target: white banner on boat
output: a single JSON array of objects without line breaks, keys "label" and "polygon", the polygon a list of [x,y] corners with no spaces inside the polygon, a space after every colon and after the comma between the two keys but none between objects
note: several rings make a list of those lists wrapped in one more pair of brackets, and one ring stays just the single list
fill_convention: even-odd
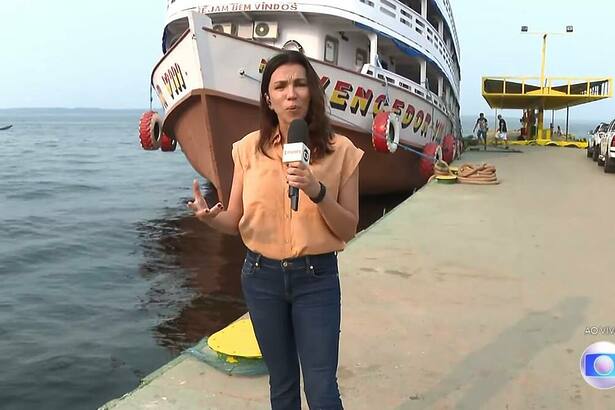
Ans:
[{"label": "white banner on boat", "polygon": [[208,14],[226,12],[239,12],[262,11],[298,11],[298,6],[296,2],[291,2],[287,3],[281,2],[258,2],[244,3],[230,2],[228,3],[213,5],[204,5],[197,8],[198,12]]}]

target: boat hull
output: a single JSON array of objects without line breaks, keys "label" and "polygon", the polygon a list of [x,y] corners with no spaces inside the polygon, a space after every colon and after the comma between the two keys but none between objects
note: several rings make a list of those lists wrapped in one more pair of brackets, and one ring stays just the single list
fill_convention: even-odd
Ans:
[{"label": "boat hull", "polygon": [[[165,118],[164,126],[166,131],[175,135],[191,166],[215,186],[219,199],[226,203],[230,194],[233,171],[233,163],[231,153],[232,144],[243,136],[254,130],[259,118],[259,110],[258,106],[224,97],[206,90],[196,90]],[[419,156],[408,152],[398,152],[393,155],[375,152],[371,144],[371,135],[338,125],[334,127],[335,131],[349,138],[357,147],[366,152],[360,164],[360,177],[359,188],[361,195],[373,195],[409,191],[425,183],[418,170]],[[228,136],[239,136],[232,139]]]}]

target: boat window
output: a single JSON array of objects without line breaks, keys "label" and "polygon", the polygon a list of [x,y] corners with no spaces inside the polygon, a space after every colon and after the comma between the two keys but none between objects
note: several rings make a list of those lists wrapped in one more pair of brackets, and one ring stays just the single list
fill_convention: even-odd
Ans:
[{"label": "boat window", "polygon": [[387,61],[382,57],[378,56],[378,63],[381,68],[385,70],[387,70],[389,69],[389,65]]},{"label": "boat window", "polygon": [[185,31],[189,29],[188,18],[185,17],[174,21],[168,24],[165,28],[163,32],[162,47],[164,53],[176,43]]},{"label": "boat window", "polygon": [[421,13],[421,1],[419,0],[401,0],[402,3],[407,6],[414,10],[416,13],[420,15]]},{"label": "boat window", "polygon": [[367,54],[367,50],[359,48],[356,49],[355,63],[355,67],[358,72],[362,69],[363,65],[367,63],[368,58]]},{"label": "boat window", "polygon": [[298,41],[294,40],[289,40],[283,45],[282,49],[287,50],[293,50],[298,51],[303,54],[305,54],[304,48],[303,47]]},{"label": "boat window", "polygon": [[324,57],[324,61],[330,63],[337,65],[338,61],[338,55],[339,41],[332,37],[326,36],[325,40]]}]

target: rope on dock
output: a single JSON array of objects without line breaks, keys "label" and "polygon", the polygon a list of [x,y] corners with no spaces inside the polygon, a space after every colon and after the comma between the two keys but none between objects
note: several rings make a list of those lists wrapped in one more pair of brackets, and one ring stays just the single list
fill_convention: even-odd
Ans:
[{"label": "rope on dock", "polygon": [[496,173],[496,168],[493,164],[483,163],[479,165],[471,164],[464,164],[459,167],[458,177],[458,181],[462,183],[481,185],[492,185],[499,184]]},{"label": "rope on dock", "polygon": [[449,166],[445,161],[439,160],[434,165],[434,175],[429,179],[447,179],[455,177],[459,183],[482,185],[492,185],[499,184],[496,173],[496,168],[494,165],[486,163],[478,164],[472,164],[466,163],[457,168]]},{"label": "rope on dock", "polygon": [[457,168],[449,166],[449,164],[442,160],[434,158],[434,174],[429,178],[428,182],[431,182],[431,180],[435,179],[439,182],[444,183],[457,183]]}]

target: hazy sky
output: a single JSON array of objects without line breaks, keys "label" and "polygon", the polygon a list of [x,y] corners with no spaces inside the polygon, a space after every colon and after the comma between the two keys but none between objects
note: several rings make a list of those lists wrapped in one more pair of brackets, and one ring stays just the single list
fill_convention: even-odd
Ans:
[{"label": "hazy sky", "polygon": [[149,106],[149,78],[154,64],[161,53],[161,38],[166,6],[164,0],[110,0],[100,1],[66,0],[0,0],[0,38],[2,42],[0,61],[0,108],[15,107],[90,107],[113,108],[141,108]]},{"label": "hazy sky", "polygon": [[[151,70],[161,53],[160,43],[165,7],[165,0],[109,0],[94,2],[70,0],[0,0],[2,52],[0,68],[0,108],[19,107],[70,107],[143,108],[149,105],[149,78]],[[615,4],[610,0],[522,0],[506,1],[484,0],[452,0],[461,48],[462,86],[461,113],[470,114],[490,110],[480,95],[480,79],[482,75],[539,75],[541,37],[520,33],[520,25],[528,25],[531,31],[563,32],[568,24],[574,25],[574,34],[549,37],[546,74],[558,76],[610,76],[615,70],[615,42],[608,40],[614,36],[609,16],[615,16]],[[611,99],[571,109],[571,116],[595,119],[615,117],[615,102]]]}]

